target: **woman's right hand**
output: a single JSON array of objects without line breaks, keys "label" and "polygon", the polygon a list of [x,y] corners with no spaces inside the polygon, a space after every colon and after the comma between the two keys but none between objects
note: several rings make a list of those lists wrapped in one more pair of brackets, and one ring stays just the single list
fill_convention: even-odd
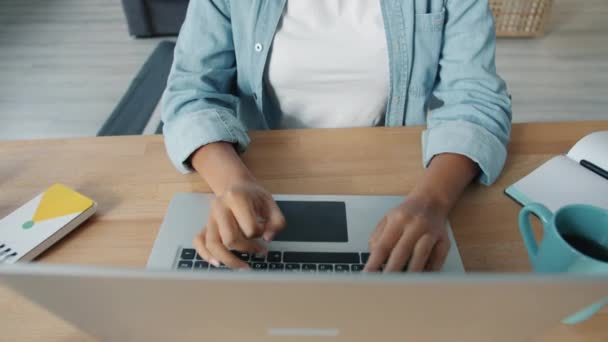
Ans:
[{"label": "woman's right hand", "polygon": [[222,264],[234,269],[250,269],[249,265],[233,254],[230,250],[252,253],[266,253],[266,247],[252,239],[261,237],[268,242],[285,226],[285,219],[271,194],[254,181],[246,179],[228,187],[224,193],[216,197],[211,206],[207,223],[203,230],[195,236],[193,243],[200,256],[214,266],[218,267]]}]

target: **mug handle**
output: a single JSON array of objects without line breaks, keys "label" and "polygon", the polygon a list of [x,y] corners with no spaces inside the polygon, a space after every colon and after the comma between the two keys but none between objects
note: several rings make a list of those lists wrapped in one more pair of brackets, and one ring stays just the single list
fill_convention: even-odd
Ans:
[{"label": "mug handle", "polygon": [[574,314],[562,320],[562,324],[563,323],[571,325],[580,323],[590,318],[598,312],[605,306],[608,305],[608,296],[602,300]]},{"label": "mug handle", "polygon": [[553,213],[543,205],[538,203],[532,203],[527,205],[520,211],[519,218],[519,227],[531,262],[534,266],[538,250],[538,244],[534,236],[529,217],[532,214],[536,215],[541,220],[545,234],[549,231],[550,224],[553,217]]}]

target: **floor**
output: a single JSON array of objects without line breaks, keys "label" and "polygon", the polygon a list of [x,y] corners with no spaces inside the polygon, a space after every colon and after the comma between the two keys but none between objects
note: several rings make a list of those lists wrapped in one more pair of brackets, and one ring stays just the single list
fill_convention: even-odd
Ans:
[{"label": "floor", "polygon": [[[94,135],[111,112],[139,68],[159,40],[137,40],[128,36],[120,0],[0,0],[0,139],[18,139],[87,136]],[[608,32],[608,0],[555,0],[550,33],[543,39],[501,39],[498,43],[497,62],[500,74],[508,81],[514,99],[514,118],[516,122],[608,119]]]},{"label": "floor", "polygon": [[132,39],[128,34],[120,0],[0,0],[0,139],[19,139],[53,137],[93,136],[110,114],[139,68],[156,45],[157,41]]}]

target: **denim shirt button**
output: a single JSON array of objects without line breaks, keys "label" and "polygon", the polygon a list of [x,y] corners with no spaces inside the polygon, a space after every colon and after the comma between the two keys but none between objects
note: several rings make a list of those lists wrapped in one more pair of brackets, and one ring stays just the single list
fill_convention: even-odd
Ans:
[{"label": "denim shirt button", "polygon": [[255,51],[257,52],[261,52],[263,48],[262,44],[258,43],[256,43],[254,49],[255,47]]}]

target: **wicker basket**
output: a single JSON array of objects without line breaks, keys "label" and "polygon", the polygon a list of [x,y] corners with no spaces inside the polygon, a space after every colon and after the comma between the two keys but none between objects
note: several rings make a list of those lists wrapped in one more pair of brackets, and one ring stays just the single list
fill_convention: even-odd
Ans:
[{"label": "wicker basket", "polygon": [[502,37],[538,37],[544,34],[545,25],[549,15],[553,0],[490,0],[490,4],[495,18],[497,36]]}]

